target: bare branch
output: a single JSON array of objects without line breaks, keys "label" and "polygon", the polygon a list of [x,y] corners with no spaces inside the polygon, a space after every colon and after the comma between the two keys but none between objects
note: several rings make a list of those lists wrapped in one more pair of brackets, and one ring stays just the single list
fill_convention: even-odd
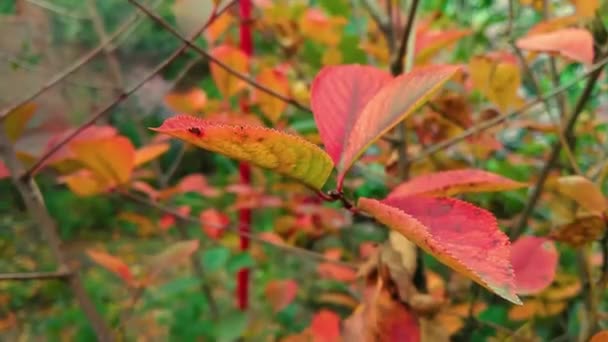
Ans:
[{"label": "bare branch", "polygon": [[197,37],[219,16],[231,6],[226,6],[206,23],[203,28],[192,34],[187,41],[138,82],[114,98],[114,100],[93,114],[91,118],[56,144],[37,160],[22,177],[26,179],[30,178],[43,164],[51,156],[84,130],[92,125],[98,120],[109,112],[114,107],[140,88],[148,81],[161,71],[183,53],[184,53],[191,42]]},{"label": "bare branch", "polygon": [[[558,140],[553,147],[551,153],[544,166],[528,199],[523,211],[514,227],[510,232],[510,236],[513,241],[520,236],[527,224],[528,219],[532,214],[541,195],[550,172],[559,158],[559,155],[562,148],[562,141]],[[591,95],[597,81],[603,69],[599,68],[592,72],[587,82],[583,91],[579,97],[574,109],[568,120],[564,129],[563,133],[568,143],[572,141],[571,136],[578,117],[584,108]]]},{"label": "bare branch", "polygon": [[311,112],[310,108],[298,102],[294,99],[283,95],[264,85],[257,82],[249,76],[241,73],[216,58],[206,51],[187,39],[177,31],[167,22],[144,5],[136,0],[127,0],[160,25],[167,31],[173,35],[204,58],[209,60],[234,76],[255,88],[287,103],[299,109],[309,112]]},{"label": "bare branch", "polygon": [[17,273],[8,273],[0,274],[0,281],[18,281],[41,280],[48,280],[63,279],[72,276],[70,272],[66,270],[59,270],[61,271],[47,272],[39,272]]},{"label": "bare branch", "polygon": [[434,145],[422,151],[412,158],[411,162],[417,162],[422,160],[427,157],[463,141],[469,137],[496,126],[511,118],[522,114],[528,110],[548,99],[558,95],[576,85],[582,80],[592,76],[597,72],[603,68],[608,61],[608,57],[604,57],[589,68],[590,69],[576,79],[553,90],[535,99],[529,101],[516,110],[512,112],[498,116],[492,119],[483,122],[466,130],[462,134]]},{"label": "bare branch", "polygon": [[[251,241],[273,247],[273,248],[311,259],[319,261],[331,263],[350,268],[356,269],[356,265],[346,262],[329,259],[323,255],[309,250],[285,244],[278,244],[260,237],[252,233],[239,231],[237,226],[228,226],[226,229],[231,232],[240,236],[247,236]],[[154,208],[159,211],[173,216],[185,222],[200,225],[200,221],[198,218],[182,214],[177,210],[152,201],[146,198],[126,192],[120,192],[121,195],[136,202],[149,207]],[[217,228],[222,228],[219,224]]]},{"label": "bare branch", "polygon": [[[0,154],[10,172],[14,184],[21,196],[29,213],[37,223],[38,227],[48,243],[52,253],[57,261],[61,270],[69,270],[69,264],[67,258],[62,249],[62,245],[56,225],[53,219],[47,211],[43,198],[37,185],[33,179],[25,179],[18,177],[23,171],[23,167],[19,161],[16,152],[1,126],[0,128]],[[100,341],[113,341],[111,331],[101,316],[97,311],[94,304],[86,292],[81,282],[80,275],[76,272],[67,271],[71,273],[67,281],[76,299]]]},{"label": "bare branch", "polygon": [[0,123],[11,112],[26,103],[29,102],[66,78],[75,72],[90,61],[110,43],[126,31],[140,19],[139,15],[135,14],[128,19],[114,33],[110,35],[106,41],[104,41],[96,47],[81,57],[64,70],[60,72],[50,79],[38,89],[12,105],[0,111]]},{"label": "bare branch", "polygon": [[407,54],[408,47],[411,33],[413,29],[415,16],[418,8],[419,0],[413,0],[410,6],[405,28],[397,51],[390,66],[391,72],[394,76],[401,74],[404,70],[404,59]]}]

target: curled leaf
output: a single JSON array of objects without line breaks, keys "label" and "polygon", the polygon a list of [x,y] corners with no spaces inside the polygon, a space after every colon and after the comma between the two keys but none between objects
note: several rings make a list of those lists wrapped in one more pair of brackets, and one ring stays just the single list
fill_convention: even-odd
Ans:
[{"label": "curled leaf", "polygon": [[389,195],[389,197],[418,195],[422,194],[438,196],[451,196],[462,193],[474,193],[479,192],[502,191],[516,189],[527,186],[527,184],[518,182],[512,180],[490,172],[476,169],[459,169],[455,170],[443,171],[416,177],[396,187]]},{"label": "curled leaf", "polygon": [[188,116],[179,115],[168,119],[159,127],[153,130],[173,136],[202,148],[222,154],[235,159],[249,162],[254,165],[265,168],[298,180],[315,188],[319,189],[324,185],[333,168],[330,157],[319,147],[298,136],[263,127],[239,125],[227,125],[211,122]]},{"label": "curled leaf", "polygon": [[371,214],[380,222],[402,234],[442,262],[500,296],[516,304],[522,303],[516,295],[514,273],[511,265],[510,244],[508,238],[498,227],[496,220],[490,212],[459,200],[448,198],[438,198],[418,196],[390,198],[380,201],[362,197],[357,205],[364,211]]}]

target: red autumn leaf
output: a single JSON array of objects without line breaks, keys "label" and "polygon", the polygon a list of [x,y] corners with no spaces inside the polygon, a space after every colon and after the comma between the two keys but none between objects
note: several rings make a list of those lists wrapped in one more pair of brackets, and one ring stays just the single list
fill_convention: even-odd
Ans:
[{"label": "red autumn leaf", "polygon": [[313,342],[336,342],[340,341],[340,317],[335,313],[329,310],[323,309],[315,314],[312,320],[310,328],[309,328],[313,337]]},{"label": "red autumn leaf", "polygon": [[4,163],[0,159],[0,179],[1,179],[5,178],[10,177],[10,172]]},{"label": "red autumn leaf", "polygon": [[374,67],[358,65],[345,65],[343,66],[332,66],[323,68],[316,76],[312,84],[311,95],[311,104],[317,126],[325,148],[335,164],[338,164],[346,142],[350,134],[353,125],[365,106],[380,89],[391,80],[390,74],[384,71]]},{"label": "red autumn leaf", "polygon": [[[164,231],[168,230],[176,224],[176,218],[174,215],[170,214],[164,214],[159,221],[159,227]],[[190,206],[184,205],[177,208],[177,212],[182,215],[185,216],[189,215],[191,210]]]},{"label": "red autumn leaf", "polygon": [[133,285],[134,279],[132,274],[128,265],[119,258],[111,255],[107,253],[101,251],[87,250],[86,252],[91,259],[96,263],[119,276],[123,281],[129,285]]},{"label": "red autumn leaf", "polygon": [[[234,70],[242,74],[246,74],[249,66],[249,57],[242,51],[239,48],[228,45],[223,45],[215,47],[211,50],[211,54],[216,58]],[[225,70],[216,63],[211,63],[210,70],[214,81],[218,89],[224,98],[228,98],[236,94],[244,88],[245,88],[245,82]]]},{"label": "red autumn leaf", "polygon": [[237,125],[222,124],[199,119],[191,116],[179,115],[168,119],[158,128],[153,130],[167,134],[205,149],[216,152],[241,161],[249,162],[253,165],[272,170],[277,173],[296,179],[312,187],[319,189],[325,184],[333,168],[330,157],[319,147],[298,136],[291,134],[259,126]]},{"label": "red autumn leaf", "polygon": [[297,282],[293,280],[275,280],[268,283],[265,289],[265,294],[273,309],[276,312],[283,310],[286,307],[295,299],[297,293],[298,287]]},{"label": "red autumn leaf", "polygon": [[353,122],[346,139],[338,166],[338,183],[340,188],[346,173],[358,157],[373,143],[384,134],[416,110],[460,69],[455,66],[430,66],[415,69],[411,72],[395,78],[389,82],[376,93]]},{"label": "red autumn leaf", "polygon": [[389,197],[406,196],[417,195],[422,194],[440,196],[452,196],[461,193],[467,193],[511,190],[527,186],[527,184],[514,181],[493,173],[476,169],[459,169],[455,170],[443,171],[416,177],[396,187],[389,195]]},{"label": "red autumn leaf", "polygon": [[594,59],[593,42],[593,37],[591,33],[585,29],[571,28],[565,28],[547,33],[537,34],[524,37],[517,40],[516,45],[521,49],[538,52],[559,53],[568,58],[587,64],[592,64]]},{"label": "red autumn leaf", "polygon": [[165,96],[165,102],[169,109],[175,112],[180,113],[195,114],[201,112],[204,108],[207,102],[207,96],[203,89],[197,88],[193,88],[187,92],[183,93],[171,93]]},{"label": "red autumn leaf", "polygon": [[359,207],[373,216],[380,222],[402,234],[407,238],[444,263],[500,296],[516,304],[522,303],[516,295],[514,274],[511,264],[510,244],[508,238],[498,227],[495,217],[489,212],[466,202],[450,198],[438,198],[421,196],[389,198],[382,201],[365,198],[359,199]]},{"label": "red autumn leaf", "polygon": [[225,214],[221,213],[215,209],[211,208],[205,210],[201,212],[199,217],[201,224],[202,229],[205,233],[209,237],[216,240],[220,238],[229,223],[229,218]]},{"label": "red autumn leaf", "polygon": [[513,267],[515,274],[515,282],[518,294],[533,294],[541,292],[550,285],[555,278],[559,255],[552,240],[544,238],[529,236],[520,237],[512,246],[511,251],[511,258]]},{"label": "red autumn leaf", "polygon": [[218,190],[214,188],[209,185],[206,178],[201,174],[191,174],[182,178],[177,186],[180,191],[184,193],[188,192],[192,192],[199,193],[204,196],[209,197],[216,197],[220,194]]}]

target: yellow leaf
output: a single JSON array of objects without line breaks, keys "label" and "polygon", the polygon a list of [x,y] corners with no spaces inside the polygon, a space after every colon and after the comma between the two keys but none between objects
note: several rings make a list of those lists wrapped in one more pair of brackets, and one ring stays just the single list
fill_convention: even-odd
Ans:
[{"label": "yellow leaf", "polygon": [[159,143],[161,144],[156,144],[145,146],[135,151],[135,159],[134,163],[135,167],[142,165],[150,161],[155,159],[166,152],[170,147],[168,143]]},{"label": "yellow leaf", "polygon": [[595,16],[595,12],[600,8],[600,1],[598,0],[572,0],[572,1],[576,8],[576,12],[578,16],[585,17],[593,17]]},{"label": "yellow leaf", "polygon": [[89,170],[83,169],[62,177],[61,176],[60,181],[64,182],[72,192],[79,196],[92,196],[103,192],[111,186],[108,182],[102,179]]},{"label": "yellow leaf", "polygon": [[555,182],[556,190],[560,193],[574,200],[582,207],[592,212],[601,213],[608,209],[608,203],[606,199],[599,188],[591,181],[582,176],[575,175],[573,176],[567,176],[558,178]]},{"label": "yellow leaf", "polygon": [[341,51],[336,47],[330,47],[324,51],[322,58],[322,64],[325,65],[336,65],[342,63],[342,59],[343,59]]},{"label": "yellow leaf", "polygon": [[[276,123],[288,105],[282,100],[265,92],[260,91],[256,88],[254,92],[255,99],[260,106],[261,111],[268,119],[274,123]],[[271,89],[275,92],[289,98],[289,83],[286,77],[280,70],[268,68],[260,72],[256,79],[257,82]]]},{"label": "yellow leaf", "polygon": [[344,18],[330,18],[321,10],[314,8],[309,8],[301,17],[299,23],[301,34],[312,41],[330,46],[335,46],[340,42],[342,33],[341,28],[345,23]]},{"label": "yellow leaf", "polygon": [[219,153],[238,160],[250,162],[254,165],[265,168],[298,180],[312,187],[319,189],[324,185],[333,168],[333,163],[328,154],[317,146],[298,136],[259,126],[235,125],[216,123],[189,116],[179,115],[168,119],[158,128],[153,130],[167,134],[205,149]]},{"label": "yellow leaf", "polygon": [[522,101],[517,92],[521,82],[521,78],[520,71],[513,57],[505,53],[500,55],[493,55],[477,56],[472,58],[469,63],[469,70],[473,83],[474,88],[478,90],[499,108],[503,112],[518,106]]},{"label": "yellow leaf", "polygon": [[[234,70],[242,74],[246,74],[248,70],[249,58],[246,54],[239,49],[228,45],[221,45],[211,50],[211,54],[216,58]],[[213,79],[222,96],[228,98],[236,94],[245,87],[245,83],[219,66],[215,63],[211,63],[210,68]]]},{"label": "yellow leaf", "polygon": [[117,136],[108,138],[96,140],[75,142],[70,145],[71,150],[75,155],[75,159],[80,162],[97,176],[104,180],[110,184],[124,184],[128,182],[134,167],[135,157],[135,150],[130,140],[122,136]]},{"label": "yellow leaf", "polygon": [[7,135],[10,141],[14,142],[19,139],[26,127],[29,121],[37,109],[37,105],[33,103],[27,103],[8,113],[4,121],[4,128]]}]

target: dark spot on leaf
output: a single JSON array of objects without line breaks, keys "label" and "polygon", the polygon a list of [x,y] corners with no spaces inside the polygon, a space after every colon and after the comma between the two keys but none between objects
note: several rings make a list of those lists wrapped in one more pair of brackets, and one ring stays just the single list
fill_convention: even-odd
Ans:
[{"label": "dark spot on leaf", "polygon": [[187,129],[189,130],[188,131],[193,134],[197,136],[197,137],[201,137],[203,133],[202,132],[199,128],[195,127],[191,127]]}]

